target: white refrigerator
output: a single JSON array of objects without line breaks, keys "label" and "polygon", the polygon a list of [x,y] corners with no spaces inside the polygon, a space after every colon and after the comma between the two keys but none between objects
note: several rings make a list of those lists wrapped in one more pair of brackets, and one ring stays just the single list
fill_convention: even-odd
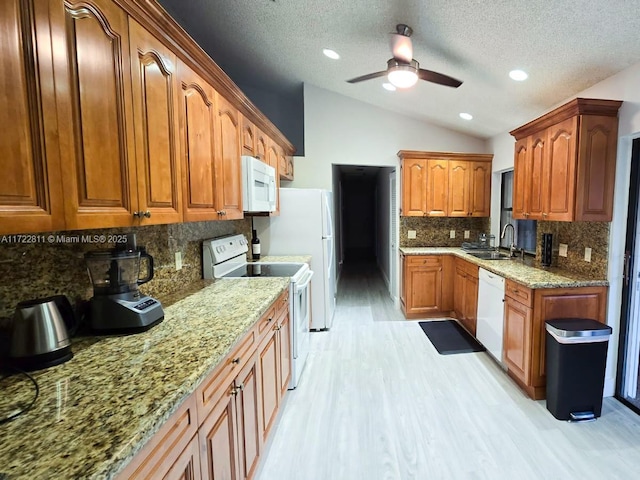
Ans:
[{"label": "white refrigerator", "polygon": [[262,255],[312,255],[311,269],[314,273],[311,292],[312,315],[311,330],[328,330],[332,325],[336,299],[336,279],[333,216],[333,202],[332,191],[317,189],[280,188],[280,215],[275,217],[254,217],[254,225],[261,243]]}]

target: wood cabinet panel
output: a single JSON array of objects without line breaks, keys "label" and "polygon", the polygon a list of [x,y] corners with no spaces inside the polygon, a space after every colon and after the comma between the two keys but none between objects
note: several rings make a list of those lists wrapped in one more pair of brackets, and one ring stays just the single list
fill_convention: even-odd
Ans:
[{"label": "wood cabinet panel", "polygon": [[427,211],[425,190],[427,181],[426,164],[426,160],[411,160],[403,162],[402,169],[402,216],[424,216]]},{"label": "wood cabinet panel", "polygon": [[426,203],[425,212],[430,216],[446,217],[448,214],[449,182],[449,162],[446,160],[433,159],[427,161],[426,190]]},{"label": "wood cabinet panel", "polygon": [[535,136],[531,139],[530,148],[530,156],[525,187],[526,188],[525,195],[527,208],[526,219],[534,219],[538,220],[543,219],[545,211],[546,199],[546,178],[548,174],[548,168],[546,165],[546,151],[547,137],[545,131],[543,135]]},{"label": "wood cabinet panel", "polygon": [[60,126],[63,172],[63,187],[65,194],[65,216],[66,228],[74,229],[81,228],[126,226],[134,223],[133,212],[137,209],[135,156],[132,109],[128,27],[127,14],[110,0],[97,0],[85,1],[69,0],[64,3],[63,18],[52,17],[52,22],[63,26],[66,42],[66,51],[58,50],[60,68],[56,69],[56,82],[59,118],[68,118],[70,123]]},{"label": "wood cabinet panel", "polygon": [[215,151],[216,145],[215,133],[217,129],[216,122],[217,113],[215,101],[215,93],[212,87],[182,62],[178,62],[178,76],[180,88],[180,136],[181,144],[184,221],[196,221],[215,220],[219,218],[216,207]]},{"label": "wood cabinet panel", "polygon": [[239,444],[238,448],[240,464],[240,479],[252,478],[258,465],[261,437],[259,422],[259,403],[258,399],[259,391],[258,383],[257,362],[252,360],[238,376],[235,382],[236,392],[236,407]]},{"label": "wood cabinet panel", "polygon": [[272,426],[275,420],[278,408],[280,387],[278,380],[278,352],[276,336],[276,331],[274,329],[273,333],[266,338],[259,349],[259,367],[261,383],[260,401],[261,399],[262,437],[264,443]]},{"label": "wood cabinet panel", "polygon": [[0,177],[0,234],[21,233],[63,229],[64,223],[57,121],[53,73],[53,58],[47,2],[8,0],[0,4],[0,83],[5,87],[0,90],[0,155],[2,159],[3,173]]},{"label": "wood cabinet panel", "polygon": [[230,220],[243,218],[241,175],[241,146],[239,112],[232,104],[221,96],[217,94],[218,118],[218,128],[219,136],[216,160],[216,175],[217,207],[221,214],[221,219]]},{"label": "wood cabinet panel", "polygon": [[463,161],[449,161],[449,187],[448,210],[448,217],[454,217],[469,216],[470,192],[470,166],[469,162]]},{"label": "wood cabinet panel", "polygon": [[505,300],[504,352],[503,357],[510,373],[523,383],[528,384],[530,380],[531,344],[532,317],[531,308],[527,307],[507,296]]},{"label": "wood cabinet panel", "polygon": [[[402,304],[406,318],[432,317],[450,311],[451,298],[447,295],[443,302],[443,280],[445,276],[443,269],[444,261],[442,256],[405,256],[403,263],[402,293],[403,297]],[[445,302],[447,308],[445,312]]]},{"label": "wood cabinet panel", "polygon": [[520,140],[516,141],[515,147],[514,164],[514,178],[512,204],[512,214],[514,219],[527,219],[528,212],[527,197],[527,193],[530,183],[527,173],[529,162],[530,149],[529,138],[525,138]]},{"label": "wood cabinet panel", "polygon": [[567,221],[572,219],[574,215],[575,201],[576,174],[577,118],[571,118],[549,128],[547,133],[548,145],[543,181],[543,191],[545,195],[545,199],[542,216],[544,220]]},{"label": "wood cabinet panel", "polygon": [[491,163],[485,162],[473,162],[470,174],[470,186],[471,190],[469,198],[470,206],[469,205],[470,216],[477,217],[486,217],[490,216],[490,210],[491,200],[490,196],[491,186]]},{"label": "wood cabinet panel", "polygon": [[199,480],[202,478],[200,461],[198,437],[196,435],[181,454],[176,460],[171,468],[163,478],[163,480]]},{"label": "wood cabinet panel", "polygon": [[280,390],[280,398],[282,398],[288,389],[291,378],[292,370],[292,364],[291,351],[292,347],[291,340],[291,321],[288,309],[281,314],[278,326],[278,353],[279,369],[278,367]]},{"label": "wood cabinet panel", "polygon": [[130,19],[129,33],[132,66],[133,98],[133,105],[136,141],[136,156],[138,211],[144,213],[139,217],[142,224],[175,223],[181,221],[182,215],[179,162],[179,134],[176,72],[177,60],[175,55],[137,23]]},{"label": "wood cabinet panel", "polygon": [[242,151],[242,155],[256,156],[256,145],[257,141],[256,136],[256,128],[254,124],[245,116],[241,115],[241,131]]},{"label": "wood cabinet panel", "polygon": [[533,290],[509,279],[505,279],[505,294],[510,297],[526,306],[531,307],[533,306]]}]

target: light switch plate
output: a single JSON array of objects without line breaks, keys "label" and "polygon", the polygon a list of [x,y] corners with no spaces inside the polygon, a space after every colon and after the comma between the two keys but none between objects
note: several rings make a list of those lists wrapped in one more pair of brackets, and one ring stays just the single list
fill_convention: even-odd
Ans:
[{"label": "light switch plate", "polygon": [[416,231],[414,230],[408,230],[408,239],[416,239]]},{"label": "light switch plate", "polygon": [[450,238],[453,239],[456,237],[456,233],[455,230],[450,230]]},{"label": "light switch plate", "polygon": [[175,253],[175,266],[176,270],[181,270],[182,268],[182,255],[180,251],[176,252]]},{"label": "light switch plate", "polygon": [[591,262],[591,256],[592,250],[590,247],[586,247],[585,250],[584,256],[584,260],[587,262]]},{"label": "light switch plate", "polygon": [[470,237],[470,232],[469,230],[465,230],[464,233],[464,239],[469,239]]},{"label": "light switch plate", "polygon": [[568,247],[568,245],[566,244],[560,243],[559,246],[559,256],[563,257],[567,257]]}]

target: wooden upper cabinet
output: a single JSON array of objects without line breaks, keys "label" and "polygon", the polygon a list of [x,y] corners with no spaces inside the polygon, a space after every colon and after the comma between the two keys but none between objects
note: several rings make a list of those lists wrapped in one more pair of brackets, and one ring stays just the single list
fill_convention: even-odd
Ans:
[{"label": "wooden upper cabinet", "polygon": [[138,191],[138,203],[139,217],[142,224],[173,223],[181,221],[182,213],[179,162],[180,157],[179,149],[178,96],[176,76],[177,60],[174,54],[133,20],[129,21],[130,44],[132,67],[134,122],[135,126]]},{"label": "wooden upper cabinet", "polygon": [[449,164],[448,160],[435,159],[427,161],[426,169],[427,173],[426,186],[426,211],[428,216],[439,216],[444,217],[448,215],[449,181]]},{"label": "wooden upper cabinet", "polygon": [[178,66],[178,77],[180,92],[180,103],[179,107],[181,156],[182,162],[182,184],[184,217],[185,221],[197,221],[214,220],[219,218],[218,212],[216,208],[215,169],[214,163],[216,142],[215,138],[217,113],[215,102],[215,90],[187,66],[179,61]]},{"label": "wooden upper cabinet", "polygon": [[242,115],[241,116],[241,129],[242,151],[242,155],[256,156],[257,133],[257,129],[253,123],[249,119]]},{"label": "wooden upper cabinet", "polygon": [[514,218],[522,218],[562,221],[610,221],[612,216],[617,137],[617,112],[622,102],[616,101],[578,98],[539,118],[511,132],[516,139],[514,197]]},{"label": "wooden upper cabinet", "polygon": [[53,72],[51,36],[47,2],[12,0],[0,1],[0,84],[4,86],[0,92],[0,156],[3,168],[0,177],[0,234],[34,232],[61,229],[64,223],[57,122]]},{"label": "wooden upper cabinet", "polygon": [[451,161],[449,164],[449,185],[448,208],[448,216],[453,217],[470,216],[471,172],[472,163],[465,161]]},{"label": "wooden upper cabinet", "polygon": [[270,139],[260,130],[256,128],[255,156],[255,157],[264,162],[268,163],[267,155],[269,143],[270,143]]},{"label": "wooden upper cabinet", "polygon": [[63,30],[62,34],[66,40],[66,48],[54,49],[56,83],[59,118],[66,120],[59,125],[61,144],[66,229],[130,226],[134,219],[133,214],[137,209],[135,156],[131,91],[131,79],[127,14],[110,0],[66,0],[61,11],[52,12],[52,28]]},{"label": "wooden upper cabinet", "polygon": [[402,216],[477,217],[488,217],[490,213],[491,155],[441,152],[399,151],[398,155],[402,162]]},{"label": "wooden upper cabinet", "polygon": [[403,160],[402,169],[402,216],[425,216],[427,211],[426,199],[427,165],[427,161],[420,159]]},{"label": "wooden upper cabinet", "polygon": [[218,112],[217,117],[219,137],[216,159],[216,174],[217,206],[222,219],[230,220],[243,218],[241,169],[241,162],[240,115],[237,109],[223,97],[217,94]]}]

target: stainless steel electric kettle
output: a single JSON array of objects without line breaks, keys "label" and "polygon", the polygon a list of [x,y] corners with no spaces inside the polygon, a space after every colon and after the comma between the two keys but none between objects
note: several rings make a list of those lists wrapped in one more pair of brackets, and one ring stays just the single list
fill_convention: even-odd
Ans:
[{"label": "stainless steel electric kettle", "polygon": [[33,370],[50,367],[64,362],[72,358],[70,335],[69,330],[75,328],[75,318],[70,303],[63,294],[50,297],[20,302],[17,306],[12,322],[10,323],[8,337],[9,342],[8,353],[8,361],[18,367],[28,370]]}]

